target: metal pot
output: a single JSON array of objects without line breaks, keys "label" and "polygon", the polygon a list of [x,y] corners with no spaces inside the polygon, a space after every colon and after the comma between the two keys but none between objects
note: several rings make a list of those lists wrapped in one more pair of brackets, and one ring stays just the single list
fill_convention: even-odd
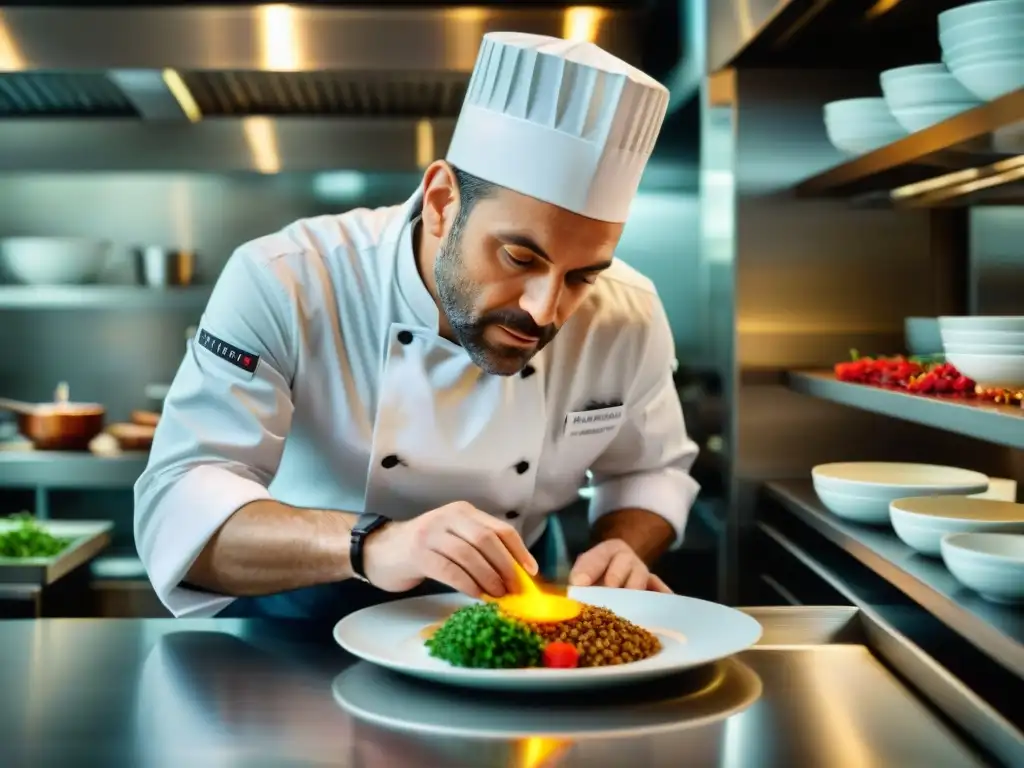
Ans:
[{"label": "metal pot", "polygon": [[19,431],[32,442],[38,450],[78,451],[88,450],[90,442],[104,429],[105,409],[101,404],[68,402],[66,384],[58,387],[56,400],[51,403],[34,404],[0,398],[0,408],[14,412],[17,416]]},{"label": "metal pot", "polygon": [[158,246],[146,246],[133,249],[137,279],[140,284],[152,287],[188,286],[195,283],[196,255],[195,251],[170,249]]}]

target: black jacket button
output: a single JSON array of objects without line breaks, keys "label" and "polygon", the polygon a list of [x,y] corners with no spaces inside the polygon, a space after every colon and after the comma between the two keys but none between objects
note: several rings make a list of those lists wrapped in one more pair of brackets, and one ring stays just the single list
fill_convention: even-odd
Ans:
[{"label": "black jacket button", "polygon": [[506,519],[512,520],[518,518],[520,515],[520,513],[514,510],[505,513]]},{"label": "black jacket button", "polygon": [[391,454],[383,458],[380,465],[386,469],[390,469],[396,467],[401,463],[399,458],[397,455]]},{"label": "black jacket button", "polygon": [[397,335],[397,339],[400,343],[404,345],[408,345],[412,343],[413,339],[413,335],[410,331],[406,330],[401,330]]},{"label": "black jacket button", "polygon": [[515,469],[517,473],[521,475],[525,473],[529,470],[530,466],[528,462],[524,460],[515,465]]},{"label": "black jacket button", "polygon": [[527,365],[522,369],[521,373],[521,377],[524,379],[528,378],[535,373],[535,369],[532,365]]}]

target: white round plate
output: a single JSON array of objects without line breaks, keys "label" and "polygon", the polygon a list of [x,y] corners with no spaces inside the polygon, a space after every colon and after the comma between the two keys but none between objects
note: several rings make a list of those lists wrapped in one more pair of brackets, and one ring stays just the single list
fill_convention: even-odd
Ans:
[{"label": "white round plate", "polygon": [[366,663],[359,663],[337,676],[331,688],[337,703],[356,718],[385,728],[422,734],[477,739],[524,739],[541,735],[579,741],[589,738],[634,738],[707,725],[746,710],[760,698],[764,686],[757,673],[737,659],[729,659],[691,671],[649,691],[642,687],[618,693],[613,701],[584,692],[569,700],[562,696],[530,697],[521,701],[507,691],[494,695],[481,692],[470,698],[456,688],[432,686]]},{"label": "white round plate", "polygon": [[571,587],[568,596],[582,602],[603,607],[656,634],[664,647],[649,659],[620,665],[596,668],[487,670],[456,667],[430,656],[424,642],[424,630],[447,619],[457,609],[476,602],[461,594],[449,594],[412,598],[366,608],[343,618],[334,628],[334,639],[347,651],[364,660],[404,674],[449,685],[497,690],[572,690],[639,683],[731,656],[756,644],[763,632],[759,623],[748,615],[723,605],[676,595],[599,587]]}]

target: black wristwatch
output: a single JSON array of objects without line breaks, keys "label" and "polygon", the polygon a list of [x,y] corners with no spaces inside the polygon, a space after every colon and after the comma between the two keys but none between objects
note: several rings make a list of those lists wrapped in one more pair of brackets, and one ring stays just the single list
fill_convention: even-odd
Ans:
[{"label": "black wristwatch", "polygon": [[368,536],[390,522],[390,519],[382,515],[370,513],[363,513],[357,520],[351,531],[350,548],[350,562],[353,573],[360,580],[369,583],[365,573],[364,562],[364,543]]}]

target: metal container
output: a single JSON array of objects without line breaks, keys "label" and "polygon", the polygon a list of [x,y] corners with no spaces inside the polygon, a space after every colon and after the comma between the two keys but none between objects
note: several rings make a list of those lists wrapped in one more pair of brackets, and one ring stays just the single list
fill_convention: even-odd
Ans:
[{"label": "metal container", "polygon": [[169,249],[159,246],[146,246],[133,249],[137,279],[140,284],[152,287],[187,286],[195,282],[196,255],[195,251]]}]

